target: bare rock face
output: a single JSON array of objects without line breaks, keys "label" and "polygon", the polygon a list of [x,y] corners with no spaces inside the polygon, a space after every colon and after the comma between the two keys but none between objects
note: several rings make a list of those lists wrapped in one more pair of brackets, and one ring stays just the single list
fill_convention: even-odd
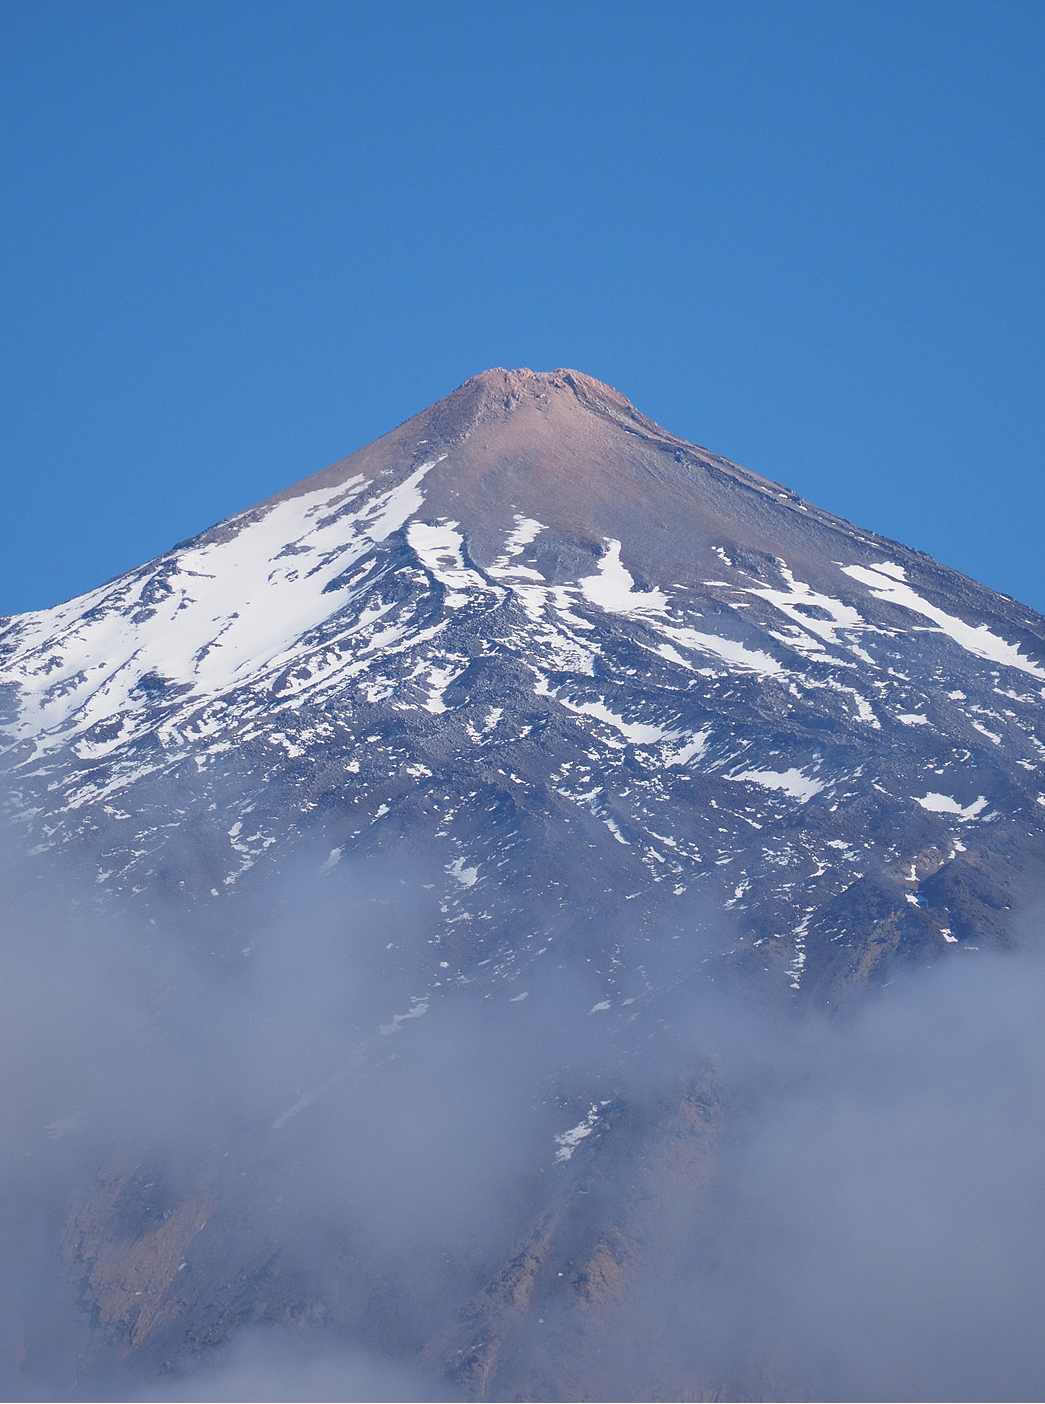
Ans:
[{"label": "bare rock face", "polygon": [[156,1182],[145,1179],[139,1169],[129,1172],[120,1165],[105,1165],[66,1225],[65,1246],[72,1271],[82,1274],[82,1290],[97,1318],[99,1328],[127,1352],[137,1349],[166,1322],[179,1315],[178,1275],[185,1265],[185,1255],[217,1205],[202,1195],[191,1196],[161,1211],[149,1199]]},{"label": "bare rock face", "polygon": [[[1014,945],[1017,915],[1039,893],[1045,844],[1045,620],[898,543],[868,534],[652,423],[615,391],[575,371],[489,370],[370,446],[83,597],[0,627],[4,765],[29,885],[62,868],[93,894],[85,908],[185,963],[156,977],[165,1059],[180,1037],[209,1051],[194,1076],[220,1091],[167,1203],[151,1214],[142,1164],[163,1163],[161,1114],[133,1150],[99,1154],[66,1217],[63,1251],[95,1334],[84,1378],[119,1358],[176,1371],[248,1323],[309,1324],[417,1363],[462,1398],[783,1397],[789,1387],[763,1358],[732,1374],[653,1346],[664,1288],[713,1243],[717,1150],[737,1090],[720,1079],[707,992],[723,990],[769,1020],[843,1008],[912,967]],[[388,1220],[382,1190],[424,1202],[426,1135],[442,1180],[412,1262]],[[474,1187],[459,1146],[501,1102]],[[381,1108],[413,1108],[421,1160],[408,1133],[387,1125]],[[443,1135],[430,1110],[444,1098],[457,1131]],[[176,1126],[201,1088],[177,1084]],[[180,997],[206,1013],[206,1034],[181,1010]]]}]

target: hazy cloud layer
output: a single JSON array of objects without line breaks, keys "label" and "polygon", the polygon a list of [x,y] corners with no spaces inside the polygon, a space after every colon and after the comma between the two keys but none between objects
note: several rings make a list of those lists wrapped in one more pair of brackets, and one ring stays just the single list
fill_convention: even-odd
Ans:
[{"label": "hazy cloud layer", "polygon": [[[727,1388],[853,1399],[1028,1399],[1045,1393],[1045,1020],[1045,965],[1034,948],[1008,959],[959,950],[944,966],[896,981],[846,1018],[776,1013],[688,982],[662,1001],[660,1018],[613,1029],[588,1016],[592,993],[583,975],[556,970],[521,1003],[485,998],[488,986],[463,987],[382,1035],[415,998],[426,933],[420,887],[392,865],[344,869],[336,884],[292,877],[265,903],[226,917],[102,915],[82,883],[52,872],[43,886],[9,848],[0,979],[0,1215],[6,1243],[2,1272],[4,1397],[82,1397],[104,1384],[114,1397],[231,1399],[452,1397],[418,1351],[506,1254],[547,1191],[569,1106],[605,1097],[652,1105],[684,1076],[715,1061],[728,1116],[709,1208],[693,1226],[682,1272],[648,1275],[629,1308],[650,1353],[618,1362],[623,1392],[637,1398],[653,1375],[722,1380]],[[92,1350],[73,1279],[57,1248],[72,1202],[113,1161],[147,1168],[159,1216],[203,1185],[230,1204],[247,1251],[276,1243],[303,1293],[337,1300],[325,1319],[252,1323],[215,1350],[200,1345],[185,1359],[144,1353],[133,1367]],[[388,1296],[381,1323],[341,1248],[351,1238],[382,1268]],[[676,977],[669,950],[660,974],[666,989]]]}]

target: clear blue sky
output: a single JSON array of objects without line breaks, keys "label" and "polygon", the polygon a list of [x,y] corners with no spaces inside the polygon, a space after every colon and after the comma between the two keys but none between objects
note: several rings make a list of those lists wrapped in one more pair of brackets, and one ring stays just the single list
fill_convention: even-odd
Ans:
[{"label": "clear blue sky", "polygon": [[488,365],[573,366],[614,384],[654,418],[863,525],[896,537],[1045,611],[1042,282],[1045,5],[1008,0],[871,3],[451,0],[7,2],[0,11],[2,538],[0,542],[0,613],[53,604],[132,566],[374,438]]}]

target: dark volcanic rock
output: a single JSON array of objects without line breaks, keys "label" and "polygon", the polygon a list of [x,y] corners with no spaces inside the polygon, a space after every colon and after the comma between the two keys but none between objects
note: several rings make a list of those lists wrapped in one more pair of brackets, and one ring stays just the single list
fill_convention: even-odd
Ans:
[{"label": "dark volcanic rock", "polygon": [[[835,1008],[910,966],[1016,942],[1015,917],[1039,891],[1045,845],[1045,619],[905,547],[861,531],[650,422],[614,391],[577,372],[488,371],[369,447],[78,600],[3,622],[0,682],[11,811],[42,871],[57,860],[88,870],[99,902],[182,931],[232,981],[252,963],[252,938],[282,901],[353,911],[341,935],[367,973],[370,1003],[348,1015],[361,1067],[379,1064],[392,1030],[407,1044],[418,1019],[486,1006],[507,1022],[555,988],[563,1019],[584,1027],[584,1057],[549,1053],[533,1083],[546,1132],[583,1132],[524,1173],[500,1246],[445,1270],[439,1303],[413,1298],[354,1213],[342,1215],[312,1278],[289,1266],[288,1244],[303,1227],[259,1229],[235,1176],[201,1162],[178,1202],[131,1225],[132,1171],[109,1166],[70,1223],[66,1246],[106,1349],[189,1357],[245,1320],[335,1322],[445,1369],[452,1388],[474,1397],[614,1397],[605,1343],[636,1330],[629,1295],[698,1232],[723,1111],[707,1066],[684,1065],[650,1104],[617,1076],[717,981],[764,1005]],[[347,1117],[336,1065],[272,1109],[273,1136],[302,1122],[293,1096]],[[252,1130],[234,1152],[247,1180],[277,1154]],[[666,1364],[648,1398],[721,1387],[698,1374],[681,1383]]]}]

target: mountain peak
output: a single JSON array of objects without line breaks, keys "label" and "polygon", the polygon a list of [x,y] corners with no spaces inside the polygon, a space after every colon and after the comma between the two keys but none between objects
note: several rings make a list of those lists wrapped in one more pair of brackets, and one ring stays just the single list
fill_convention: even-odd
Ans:
[{"label": "mountain peak", "polygon": [[557,394],[575,397],[583,402],[602,401],[636,412],[630,402],[614,388],[575,369],[561,368],[544,372],[536,372],[528,368],[508,369],[501,367],[494,367],[481,372],[463,383],[452,395],[462,395],[465,391],[471,396],[479,396],[483,402],[518,401],[528,396],[538,399]]},{"label": "mountain peak", "polygon": [[550,371],[534,371],[528,367],[516,368],[493,367],[483,371],[465,381],[453,394],[469,391],[495,401],[500,395],[518,399],[526,395],[538,396],[551,393],[562,392],[578,395],[586,393],[600,394],[623,404],[630,404],[621,394],[605,383],[574,369],[560,368]]},{"label": "mountain peak", "polygon": [[[1012,946],[1039,900],[1045,861],[1045,620],[908,549],[829,516],[780,487],[663,431],[614,390],[578,372],[491,369],[333,467],[64,606],[0,622],[0,769],[9,773],[10,824],[25,836],[20,881],[34,902],[70,864],[77,895],[73,956],[54,961],[48,939],[22,941],[113,1009],[126,989],[149,1001],[116,1029],[141,1028],[147,1100],[104,1164],[110,1101],[80,1121],[81,1068],[58,1080],[29,1143],[37,1167],[51,1142],[81,1126],[83,1206],[69,1218],[64,1245],[98,1358],[185,1364],[241,1321],[326,1321],[403,1352],[405,1309],[417,1317],[409,1358],[444,1372],[429,1398],[604,1398],[709,1397],[685,1356],[659,1386],[594,1375],[625,1357],[652,1372],[648,1284],[693,1302],[692,1249],[719,1206],[752,1097],[729,1067],[764,1067],[777,1016],[743,1056],[750,1010],[842,1006],[929,964]],[[182,1126],[154,1140],[179,1147],[169,1171],[148,1159],[156,1088],[184,1086],[148,1070],[160,1043],[189,1071]],[[367,1221],[370,1186],[395,1199],[392,1237]],[[79,913],[96,904],[119,944],[90,946]],[[492,1190],[472,1176],[478,1149],[497,1163]],[[156,949],[157,966],[139,966],[126,930]],[[168,992],[184,968],[185,1022]],[[722,1082],[704,1054],[725,1039]],[[469,1236],[484,1214],[498,1219],[488,1241]],[[183,1053],[195,1028],[210,1065]],[[742,992],[736,1026],[727,1026],[729,990]],[[70,1184],[63,1158],[44,1186]],[[310,1267],[300,1242],[328,1245]]]},{"label": "mountain peak", "polygon": [[545,372],[536,372],[528,368],[510,369],[496,367],[484,371],[464,382],[457,390],[426,412],[431,413],[443,407],[479,417],[491,414],[506,418],[524,406],[535,405],[548,409],[554,405],[573,408],[579,406],[618,421],[630,421],[652,435],[672,439],[676,438],[640,413],[628,399],[613,387],[575,369],[561,368]]},{"label": "mountain peak", "polygon": [[469,378],[455,390],[372,443],[277,494],[269,503],[338,485],[360,474],[370,479],[411,473],[424,462],[440,462],[448,456],[453,459],[454,491],[499,467],[516,471],[523,462],[540,462],[558,477],[565,472],[573,479],[582,464],[616,462],[623,438],[659,451],[696,453],[705,459],[713,458],[644,415],[618,390],[577,370],[562,368],[544,372],[494,367]]}]

